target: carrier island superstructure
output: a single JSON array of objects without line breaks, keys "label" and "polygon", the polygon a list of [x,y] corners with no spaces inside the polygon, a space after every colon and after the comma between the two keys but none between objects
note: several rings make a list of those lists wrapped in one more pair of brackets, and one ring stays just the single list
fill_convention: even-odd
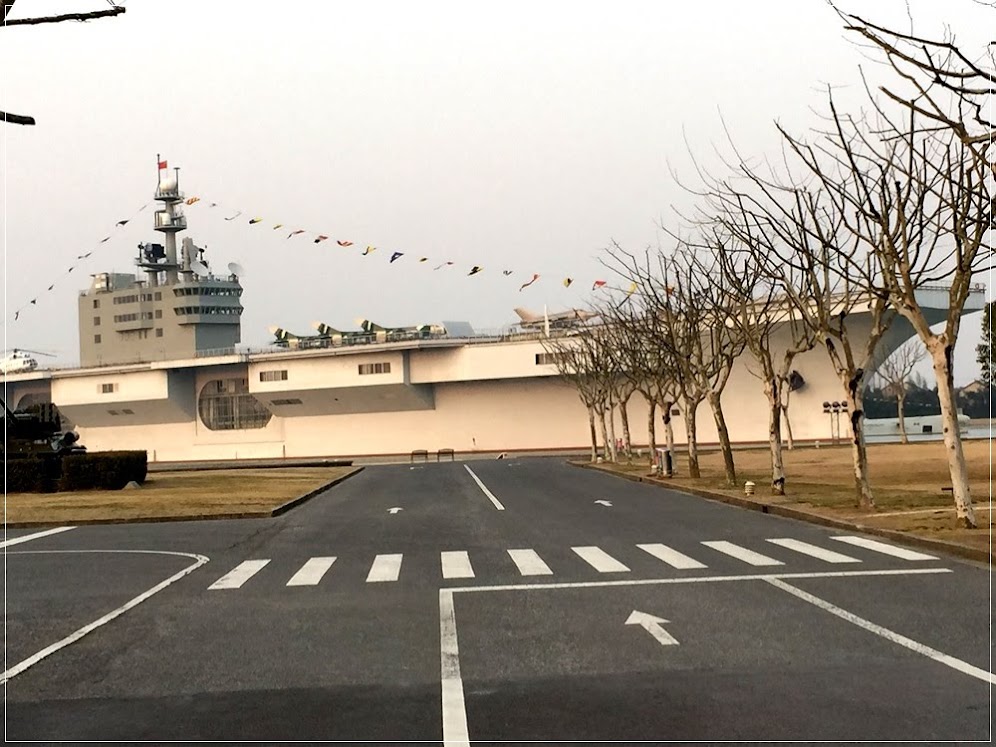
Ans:
[{"label": "carrier island superstructure", "polygon": [[[80,367],[6,374],[7,395],[12,408],[53,401],[91,450],[146,449],[152,462],[305,457],[405,457],[414,450],[454,449],[458,455],[586,449],[589,439],[587,412],[573,387],[559,375],[553,356],[543,347],[544,330],[493,337],[446,335],[395,340],[373,335],[358,344],[248,350],[240,347],[242,303],[241,268],[232,263],[219,273],[191,239],[176,240],[188,227],[177,173],[159,176],[153,226],[163,239],[139,245],[135,275],[100,273],[79,297]],[[820,347],[795,358],[799,387],[792,395],[790,414],[795,439],[830,441],[832,427],[822,402],[841,399],[840,383]],[[722,400],[731,438],[738,443],[767,441],[766,401],[748,355],[737,360]],[[638,394],[629,401],[629,419],[635,443],[646,444],[647,405]],[[881,342],[875,358],[882,359],[912,335],[912,329],[900,319]],[[923,289],[920,301],[939,322],[946,314],[947,290]],[[716,442],[714,421],[704,405],[696,417],[700,443]],[[857,309],[847,319],[853,343],[868,332],[869,315]],[[982,309],[986,292],[978,289],[968,299],[967,310]],[[682,418],[674,417],[676,440],[683,442]],[[329,311],[315,298],[316,317]]]}]

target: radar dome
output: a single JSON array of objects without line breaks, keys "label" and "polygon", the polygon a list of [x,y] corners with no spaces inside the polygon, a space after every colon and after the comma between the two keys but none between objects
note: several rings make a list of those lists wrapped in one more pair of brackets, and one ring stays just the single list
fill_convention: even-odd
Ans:
[{"label": "radar dome", "polygon": [[165,178],[161,179],[159,185],[161,191],[167,192],[171,192],[176,190],[177,186],[177,181],[175,177],[170,176]]}]

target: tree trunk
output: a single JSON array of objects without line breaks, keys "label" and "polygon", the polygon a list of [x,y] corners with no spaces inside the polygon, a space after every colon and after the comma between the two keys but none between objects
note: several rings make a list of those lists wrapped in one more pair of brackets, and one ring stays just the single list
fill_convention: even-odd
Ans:
[{"label": "tree trunk", "polygon": [[720,394],[709,391],[708,398],[709,404],[713,414],[724,462],[724,468],[727,485],[736,486],[737,480],[735,465],[729,434],[722,409]]},{"label": "tree trunk", "polygon": [[689,477],[694,478],[701,478],[698,456],[696,428],[696,412],[699,402],[692,402],[686,398],[682,408],[686,430],[687,448],[687,457],[689,473]]},{"label": "tree trunk", "polygon": [[938,397],[940,402],[944,442],[947,455],[958,525],[969,528],[976,528],[976,521],[970,493],[966,463],[959,429],[953,383],[953,371],[951,363],[952,347],[938,343],[928,346],[938,387]]},{"label": "tree trunk", "polygon": [[610,457],[610,446],[606,416],[606,412],[603,406],[599,408],[601,433],[603,441],[603,459],[607,461]]},{"label": "tree trunk", "polygon": [[786,386],[784,404],[780,406],[781,412],[781,416],[780,421],[784,422],[788,450],[794,449],[794,441],[789,414],[789,402],[791,394],[791,389]]},{"label": "tree trunk", "polygon": [[649,462],[652,468],[656,457],[656,441],[655,418],[657,404],[656,400],[648,399],[648,432],[649,454]]},{"label": "tree trunk", "polygon": [[618,462],[618,456],[616,435],[615,422],[615,408],[613,400],[609,399],[608,414],[609,438],[610,438],[608,451],[612,462],[614,463]]},{"label": "tree trunk", "polygon": [[785,475],[783,461],[781,435],[781,425],[782,405],[777,387],[777,382],[773,381],[765,389],[769,405],[769,446],[771,454],[771,464],[772,472],[771,493],[778,496],[785,495]]},{"label": "tree trunk", "polygon": [[597,462],[598,445],[596,429],[594,408],[590,405],[588,409],[591,443],[591,463]]},{"label": "tree trunk", "polygon": [[863,397],[861,387],[860,374],[848,379],[845,372],[842,376],[845,385],[846,399],[848,406],[847,413],[851,437],[856,493],[858,506],[863,509],[874,509],[874,501],[869,479],[867,453],[863,430]]},{"label": "tree trunk", "polygon": [[905,426],[904,411],[904,405],[905,395],[901,394],[897,394],[897,405],[901,442],[903,444],[908,444],[909,442]]},{"label": "tree trunk", "polygon": [[667,453],[670,455],[671,460],[670,469],[665,464],[665,475],[668,477],[673,477],[675,473],[675,445],[671,411],[673,403],[669,401],[664,403],[666,413],[664,417],[665,432]]},{"label": "tree trunk", "polygon": [[631,436],[628,418],[628,405],[629,397],[626,398],[620,402],[620,412],[622,424],[625,454],[628,464],[632,464],[632,447]]}]

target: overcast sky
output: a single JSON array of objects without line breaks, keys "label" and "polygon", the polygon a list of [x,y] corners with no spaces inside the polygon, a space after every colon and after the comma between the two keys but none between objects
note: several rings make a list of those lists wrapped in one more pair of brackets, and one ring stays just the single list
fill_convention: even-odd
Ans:
[{"label": "overcast sky", "polygon": [[[672,206],[690,202],[671,174],[692,178],[687,146],[708,164],[725,119],[742,151],[760,156],[777,151],[775,118],[800,132],[814,123],[828,83],[856,107],[862,100],[858,66],[869,62],[823,0],[656,2],[354,2],[194,0],[129,0],[125,15],[99,21],[4,29],[0,51],[0,110],[36,116],[36,127],[2,126],[6,346],[59,351],[61,360],[78,360],[76,297],[96,271],[132,272],[136,243],[157,238],[149,211],[119,230],[114,225],[148,201],[156,184],[156,153],[181,169],[181,189],[203,201],[187,209],[189,232],[216,268],[236,260],[246,268],[242,341],[263,345],[273,323],[307,335],[314,319],[347,329],[361,316],[388,326],[463,319],[482,329],[513,323],[513,306],[555,310],[587,303],[593,279],[607,278],[597,256],[613,240],[636,250],[660,240],[659,222],[673,222]],[[963,44],[978,49],[993,27],[993,12],[967,0],[909,0],[917,33],[938,37],[947,22]],[[11,18],[106,8],[106,2],[18,0]],[[973,379],[981,316],[966,318],[958,353],[957,383]],[[881,24],[908,24],[907,2],[843,3]],[[38,301],[13,322],[14,310],[36,297]],[[517,291],[535,272],[542,278],[525,292]],[[79,253],[96,251],[67,276]],[[334,245],[335,238],[356,242],[349,250]],[[296,227],[313,232],[287,241]],[[431,268],[449,259],[457,264],[435,272]],[[332,238],[315,246],[317,231]],[[357,249],[379,247],[366,258]],[[467,278],[474,264],[485,271]],[[394,250],[406,255],[390,265]]]}]

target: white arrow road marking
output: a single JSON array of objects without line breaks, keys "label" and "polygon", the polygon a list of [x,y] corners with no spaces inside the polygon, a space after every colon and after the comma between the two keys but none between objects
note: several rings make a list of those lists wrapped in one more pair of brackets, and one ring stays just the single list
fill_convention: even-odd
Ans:
[{"label": "white arrow road marking", "polygon": [[44,537],[60,533],[74,529],[74,526],[65,526],[46,530],[10,539],[0,543],[0,548],[4,548],[27,542]]},{"label": "white arrow road marking", "polygon": [[936,560],[937,558],[931,555],[893,546],[885,543],[857,536],[835,536],[830,538],[832,539],[903,559],[908,560]]},{"label": "white arrow road marking", "polygon": [[652,635],[655,639],[663,645],[679,645],[678,641],[660,626],[671,621],[665,619],[656,617],[652,615],[634,610],[626,621],[625,625],[639,625]]},{"label": "white arrow road marking", "polygon": [[243,562],[209,586],[209,590],[228,589],[235,589],[239,588],[271,561],[268,559],[261,559],[257,560],[248,560]]},{"label": "white arrow road marking", "polygon": [[387,510],[390,514],[394,515],[403,510],[403,508],[401,507],[392,507]]},{"label": "white arrow road marking", "polygon": [[500,502],[471,469],[468,465],[464,465],[467,471],[487,497],[489,498],[497,510],[506,510]]},{"label": "white arrow road marking", "polygon": [[609,507],[613,505],[611,501],[599,499],[600,500],[595,500],[594,503]]},{"label": "white arrow road marking", "polygon": [[335,556],[329,557],[314,557],[309,559],[291,578],[286,585],[289,586],[310,586],[317,585],[336,560]]}]

